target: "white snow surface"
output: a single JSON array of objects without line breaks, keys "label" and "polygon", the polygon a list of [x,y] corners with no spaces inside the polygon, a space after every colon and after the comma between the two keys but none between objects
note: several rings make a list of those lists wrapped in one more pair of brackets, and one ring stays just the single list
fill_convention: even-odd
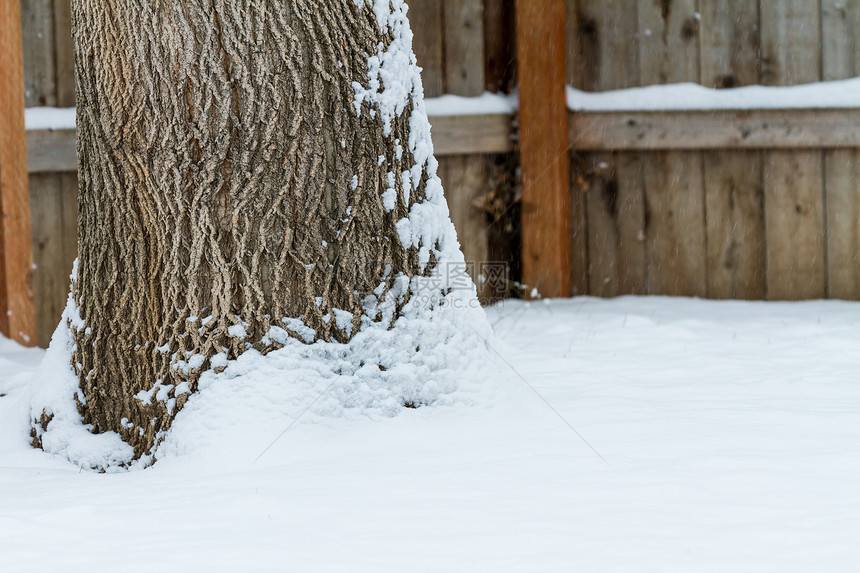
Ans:
[{"label": "white snow surface", "polygon": [[76,111],[75,107],[67,108],[43,107],[34,107],[25,109],[25,125],[27,130],[50,130],[75,129],[76,125]]},{"label": "white snow surface", "polygon": [[479,96],[469,97],[448,94],[432,98],[426,98],[425,103],[428,116],[454,116],[467,115],[512,114],[516,112],[518,105],[518,100],[515,94],[503,94],[486,92]]},{"label": "white snow surface", "polygon": [[[185,431],[220,441],[203,440],[143,471],[97,474],[28,446],[29,396],[42,354],[0,339],[0,564],[3,573],[123,571],[680,571],[849,571],[860,561],[860,383],[860,304],[834,301],[774,303],[626,297],[610,300],[587,298],[534,302],[511,301],[487,310],[497,337],[490,342],[510,366],[501,371],[489,370],[470,400],[404,411],[396,417],[306,415],[292,422],[324,390],[307,381],[320,362],[296,363],[295,392],[278,395],[258,382],[248,388],[233,378],[210,383],[210,413],[189,411]],[[255,464],[256,457],[292,423],[291,427]],[[559,415],[605,458],[605,464]]]},{"label": "white snow surface", "polygon": [[690,83],[657,85],[601,92],[585,92],[567,86],[567,106],[572,111],[673,111],[698,110],[802,109],[853,108],[860,107],[860,78],[849,79],[790,86],[750,86],[726,89],[713,89]]}]

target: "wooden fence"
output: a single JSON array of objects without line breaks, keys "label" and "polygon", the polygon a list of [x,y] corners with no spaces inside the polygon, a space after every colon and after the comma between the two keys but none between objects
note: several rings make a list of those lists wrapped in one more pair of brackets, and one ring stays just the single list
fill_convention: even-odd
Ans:
[{"label": "wooden fence", "polygon": [[[69,277],[77,249],[77,179],[74,165],[69,160],[74,158],[74,132],[46,133],[41,141],[31,132],[28,136],[31,217],[38,341],[41,346],[46,346],[64,308],[69,286]],[[21,5],[26,106],[71,107],[75,103],[70,14],[70,2],[66,0],[24,0]],[[42,162],[33,161],[34,156],[43,158]]]},{"label": "wooden fence", "polygon": [[[616,113],[573,114],[570,125],[579,171],[590,179],[587,193],[573,186],[573,279],[577,292],[605,296],[640,293],[756,299],[860,298],[860,163],[857,156],[860,110],[793,110],[736,112]],[[582,90],[601,91],[655,84],[694,82],[718,89],[756,84],[780,86],[860,76],[860,2],[853,0],[569,0],[568,5],[568,83]]]},{"label": "wooden fence", "polygon": [[[570,293],[609,296],[624,294],[661,294],[753,299],[860,298],[860,196],[855,181],[860,180],[860,109],[836,110],[637,112],[586,112],[570,114],[569,275]],[[860,0],[566,0],[567,83],[583,91],[597,91],[687,81],[723,88],[754,84],[785,85],[860,76]],[[467,260],[503,260],[512,264],[512,278],[519,278],[519,185],[515,176],[519,154],[513,152],[517,118],[497,115],[431,119],[443,183]],[[428,98],[448,93],[472,97],[486,91],[511,91],[515,85],[515,0],[410,0],[410,11],[416,52]],[[30,184],[39,343],[46,344],[64,306],[76,243],[76,183],[72,132],[28,132]],[[22,10],[27,105],[71,106],[74,99],[68,0],[24,0]]]}]

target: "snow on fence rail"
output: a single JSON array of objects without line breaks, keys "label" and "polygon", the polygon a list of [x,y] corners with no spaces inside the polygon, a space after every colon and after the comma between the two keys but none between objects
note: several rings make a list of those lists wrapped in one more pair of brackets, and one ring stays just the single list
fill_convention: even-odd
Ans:
[{"label": "snow on fence rail", "polygon": [[[782,87],[751,86],[734,89],[715,90],[688,83],[598,92],[583,92],[567,86],[570,148],[576,150],[659,150],[860,148],[860,78],[847,80]],[[486,93],[475,97],[446,95],[426,100],[437,155],[441,156],[512,152],[514,148],[512,122],[517,110],[517,96]],[[27,109],[28,149],[28,169],[30,173],[75,171],[76,167],[74,127],[74,108],[39,108]]]},{"label": "snow on fence rail", "polygon": [[[716,90],[689,83],[651,86],[603,92],[584,92],[567,86],[570,147],[575,150],[660,150],[849,148],[860,147],[860,77],[846,80],[790,86],[754,86]],[[444,95],[426,100],[437,156],[512,152],[514,147],[512,122],[518,106],[516,95],[486,93],[475,97]],[[39,107],[27,109],[28,149],[28,169],[30,173],[75,171],[76,167],[74,131],[75,109]]]},{"label": "snow on fence rail", "polygon": [[567,104],[572,113],[569,125],[571,147],[580,150],[617,150],[794,149],[860,147],[860,77],[845,80],[788,86],[750,86],[731,89],[712,89],[690,83],[650,86],[603,92],[585,92],[568,87]]},{"label": "snow on fence rail", "polygon": [[[840,109],[687,110],[683,111],[594,111],[572,112],[569,119],[570,145],[572,150],[592,151],[599,150],[630,151],[641,150],[777,149],[860,148],[860,108]],[[430,116],[436,156],[506,153],[514,150],[512,114],[491,114]],[[28,173],[72,172],[76,170],[75,134],[73,129],[27,131]]]}]

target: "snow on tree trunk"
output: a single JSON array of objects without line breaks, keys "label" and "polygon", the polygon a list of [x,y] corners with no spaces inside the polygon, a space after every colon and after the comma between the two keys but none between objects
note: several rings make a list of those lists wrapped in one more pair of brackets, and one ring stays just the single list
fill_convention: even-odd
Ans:
[{"label": "snow on tree trunk", "polygon": [[[405,8],[401,0],[248,0],[240,2],[73,1],[78,117],[79,202],[79,256],[66,318],[78,414],[93,433],[115,432],[134,449],[134,458],[150,455],[207,370],[217,373],[249,349],[266,354],[288,344],[289,340],[349,342],[361,329],[393,326],[414,297],[416,277],[428,276],[445,261],[462,262],[439,184]],[[35,414],[34,443],[40,446],[59,409],[47,407]],[[433,286],[439,298],[451,291],[444,279]]]}]

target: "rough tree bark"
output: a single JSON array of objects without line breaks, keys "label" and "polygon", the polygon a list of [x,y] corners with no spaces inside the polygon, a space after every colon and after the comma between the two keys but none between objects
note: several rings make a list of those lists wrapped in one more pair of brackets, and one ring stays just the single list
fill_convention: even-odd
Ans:
[{"label": "rough tree bark", "polygon": [[[395,224],[424,196],[425,176],[418,187],[404,194],[403,174],[415,163],[405,143],[409,137],[409,112],[397,116],[388,130],[366,101],[356,110],[356,83],[367,84],[369,56],[392,39],[380,31],[371,3],[352,0],[122,0],[72,0],[77,82],[80,246],[73,297],[80,315],[72,361],[80,383],[79,410],[94,432],[115,431],[134,447],[137,458],[150,451],[195,387],[200,373],[253,347],[265,352],[278,345],[263,337],[275,325],[299,338],[347,341],[358,328],[362,297],[401,272],[411,277],[433,267],[419,265],[416,247],[402,247]],[[161,393],[161,400],[141,400],[141,392]],[[397,193],[394,207],[384,195],[392,186]],[[312,334],[291,321],[299,318],[316,333]]]}]

